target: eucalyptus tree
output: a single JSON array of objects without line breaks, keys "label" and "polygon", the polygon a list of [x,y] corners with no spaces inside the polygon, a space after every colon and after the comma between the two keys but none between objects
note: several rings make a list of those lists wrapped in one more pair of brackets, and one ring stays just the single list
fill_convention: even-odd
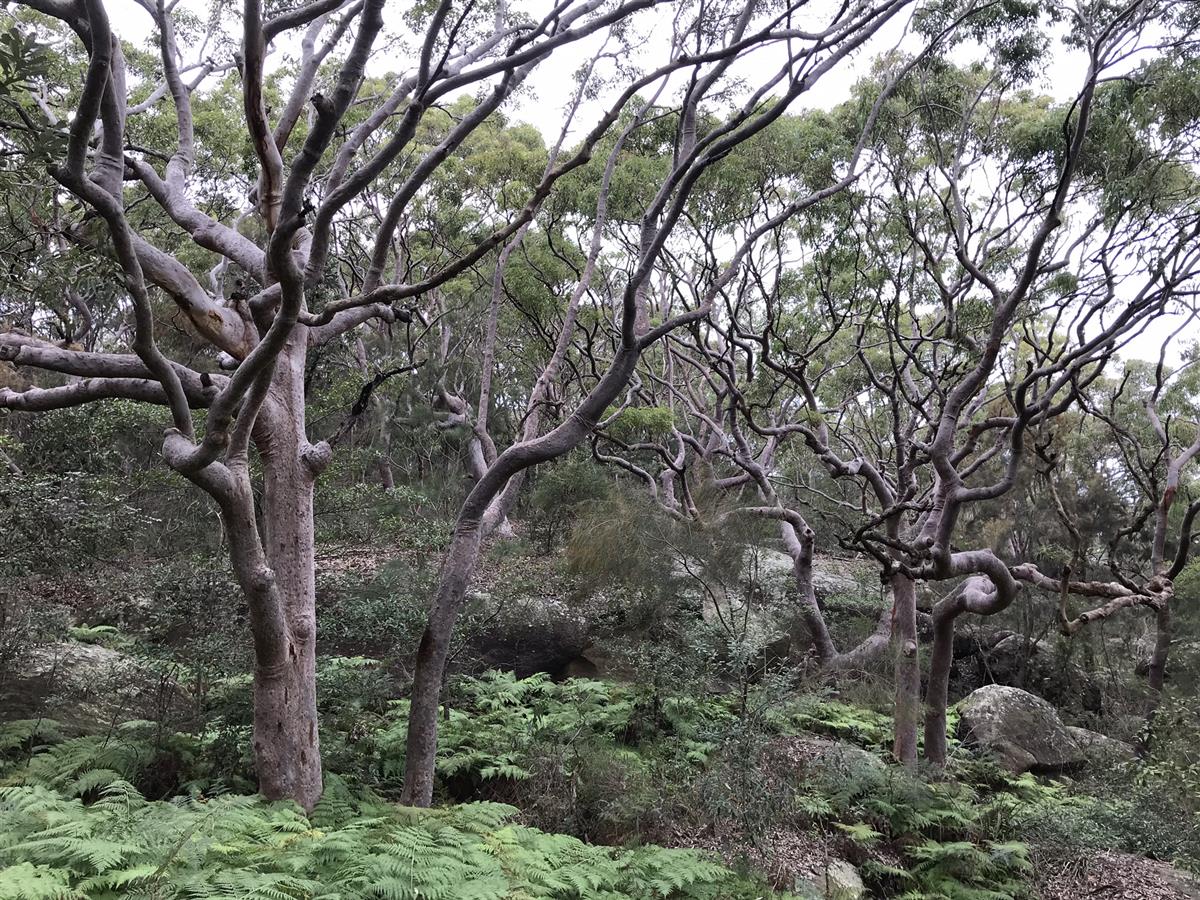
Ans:
[{"label": "eucalyptus tree", "polygon": [[[1194,179],[1179,156],[1191,145],[1187,129],[1158,129],[1142,88],[1155,85],[1175,52],[1190,45],[1194,23],[1169,4],[1064,7],[1068,39],[1087,62],[1073,100],[1062,105],[1028,92],[1011,57],[998,65],[958,68],[938,60],[920,69],[881,116],[872,183],[840,235],[815,261],[806,294],[844,336],[803,335],[778,312],[764,327],[745,326],[742,338],[756,337],[761,364],[798,387],[805,401],[786,424],[759,427],[765,436],[797,432],[834,482],[844,486],[838,507],[848,524],[840,543],[873,557],[893,582],[950,582],[951,592],[933,608],[934,635],[926,700],[925,754],[936,763],[944,761],[946,701],[955,622],[964,613],[995,614],[1013,603],[1021,580],[1038,581],[1037,569],[961,526],[965,511],[1005,496],[1026,464],[1026,439],[1075,405],[1120,348],[1192,290],[1198,267]],[[916,593],[897,595],[897,756],[911,762],[916,752],[917,658]],[[1129,73],[1128,61],[1144,52],[1156,58]]]},{"label": "eucalyptus tree", "polygon": [[[745,257],[760,239],[805,209],[845,189],[857,175],[854,166],[821,188],[778,199],[756,225],[732,236],[731,257],[703,277],[703,286],[692,299],[655,295],[655,272],[686,219],[689,199],[705,174],[744,142],[767,129],[800,96],[836,68],[908,4],[902,1],[849,4],[823,14],[802,4],[779,7],[736,4],[676,5],[666,46],[667,62],[631,81],[611,116],[643,90],[651,95],[625,123],[603,169],[582,270],[571,291],[555,347],[532,388],[523,427],[506,449],[490,457],[487,428],[493,314],[489,313],[484,355],[484,380],[471,420],[463,397],[448,405],[469,422],[478,445],[476,479],[459,512],[416,659],[406,749],[405,802],[428,806],[432,797],[439,701],[450,639],[487,532],[503,519],[506,497],[529,467],[565,454],[583,441],[626,388],[643,354],[669,333],[706,317],[718,292],[734,277]],[[683,73],[683,84],[673,105],[670,153],[651,169],[653,179],[639,186],[642,197],[623,256],[622,277],[595,284],[596,259],[602,248],[611,183],[623,142],[664,104],[654,99],[668,89],[663,79],[675,72]],[[539,433],[544,392],[568,353],[579,305],[588,296],[609,322],[607,358],[585,377],[575,401],[557,424]],[[735,63],[749,48],[778,48],[778,68],[767,68],[760,83],[747,85]],[[497,308],[512,242],[503,249],[493,276],[492,310]],[[726,98],[725,109],[718,114],[704,108]],[[584,142],[591,147],[602,134],[594,130]]]},{"label": "eucalyptus tree", "polygon": [[[1018,577],[1058,596],[1057,623],[1062,634],[1072,637],[1089,625],[1130,608],[1146,608],[1155,615],[1154,646],[1147,661],[1148,682],[1155,705],[1164,684],[1172,637],[1171,612],[1175,581],[1187,565],[1196,537],[1193,524],[1200,513],[1200,496],[1196,489],[1195,461],[1200,451],[1200,409],[1197,392],[1195,344],[1180,348],[1173,339],[1194,326],[1194,315],[1180,315],[1180,323],[1163,345],[1157,362],[1131,361],[1120,378],[1111,375],[1080,394],[1079,403],[1090,424],[1089,433],[1101,440],[1102,456],[1094,463],[1111,485],[1119,505],[1104,520],[1081,524],[1081,508],[1087,501],[1070,494],[1079,490],[1056,471],[1063,461],[1052,447],[1039,452],[1045,462],[1044,483],[1052,498],[1057,517],[1072,538],[1071,560],[1054,577],[1030,566],[1018,571]],[[1092,605],[1079,612],[1071,611],[1070,598],[1081,598]],[[1107,578],[1089,573],[1089,566],[1107,568]],[[1167,365],[1167,353],[1176,353],[1182,361],[1174,366]]]},{"label": "eucalyptus tree", "polygon": [[[896,655],[896,758],[915,764],[920,693],[916,585],[949,581],[951,592],[936,605],[924,744],[931,760],[944,760],[946,696],[955,620],[964,613],[996,614],[1012,602],[1022,581],[1053,589],[1062,583],[970,523],[971,509],[988,519],[1025,467],[1028,435],[1043,449],[1059,415],[1086,415],[1088,392],[1115,354],[1151,322],[1190,300],[1198,271],[1193,117],[1167,98],[1189,83],[1192,21],[1166,5],[1132,3],[1117,9],[1077,7],[1068,39],[1082,48],[1090,64],[1074,101],[1061,106],[1024,88],[1037,30],[1000,31],[994,63],[957,68],[936,57],[923,62],[883,107],[872,148],[874,165],[839,205],[822,208],[743,276],[689,341],[670,337],[665,355],[689,374],[644,371],[639,403],[670,406],[676,425],[671,442],[640,441],[613,451],[613,435],[600,438],[596,455],[638,477],[673,515],[698,517],[687,490],[690,458],[725,465],[709,483],[738,494],[749,488],[760,502],[740,510],[776,519],[795,562],[800,610],[819,658],[828,666],[879,648],[891,633]],[[810,587],[816,523],[828,543],[875,558],[892,590],[893,608],[860,648],[838,654]],[[1142,603],[1165,609],[1163,587],[1179,570],[1159,549],[1149,582],[1069,583],[1070,592],[1114,599],[1115,608]],[[1165,524],[1182,465],[1194,455],[1188,439],[1156,425],[1165,482],[1150,490],[1148,505]],[[800,437],[821,473],[797,459],[787,438]],[[1142,51],[1153,58],[1119,80],[1111,75]]]},{"label": "eucalyptus tree", "polygon": [[[161,449],[169,466],[211,496],[221,511],[233,568],[247,601],[255,655],[253,744],[261,791],[311,808],[322,792],[315,682],[313,485],[332,456],[328,442],[310,440],[306,422],[305,369],[311,352],[372,321],[411,322],[421,301],[498,249],[530,222],[562,176],[583,164],[637,94],[679,72],[687,79],[675,162],[644,218],[644,241],[633,264],[624,305],[631,310],[693,183],[710,163],[763,126],[909,4],[909,0],[850,3],[810,30],[798,4],[672,4],[649,0],[563,0],[542,10],[449,1],[419,5],[394,16],[382,0],[323,0],[274,12],[251,0],[240,10],[240,33],[228,34],[226,9],[214,6],[208,28],[195,28],[176,4],[142,2],[155,38],[154,64],[117,39],[102,0],[32,0],[26,7],[72,32],[87,54],[80,86],[35,79],[18,103],[28,114],[27,132],[6,138],[47,159],[64,211],[43,254],[54,255],[64,241],[103,263],[127,323],[106,345],[82,351],[45,331],[46,315],[29,316],[33,333],[7,332],[0,339],[6,361],[66,376],[66,382],[0,392],[0,407],[41,411],[117,397],[167,406],[171,422]],[[641,70],[618,66],[589,129],[527,190],[515,213],[482,214],[472,237],[449,254],[428,254],[411,266],[404,248],[422,225],[408,216],[448,157],[552,55],[601,35],[627,50],[662,23],[667,8],[674,30],[664,61]],[[627,314],[614,364],[563,426],[500,454],[465,505],[419,659],[410,740],[408,797],[428,803],[437,697],[446,640],[478,545],[477,513],[514,473],[571,445],[625,380],[638,354],[664,330],[639,333]],[[698,111],[737,60],[762,47],[801,47],[730,116],[712,127],[697,127]],[[171,359],[157,328],[165,298],[203,351]],[[197,108],[214,96],[222,107],[237,99],[236,124],[227,130],[198,127]],[[268,49],[287,46],[299,53],[294,72],[275,78]],[[469,91],[478,96],[459,116],[435,117],[438,107]],[[381,204],[373,233],[355,227],[369,198]],[[409,68],[378,82],[371,71],[396,58],[410,60]],[[251,477],[254,452],[262,472],[261,500]],[[138,129],[145,116],[170,127]]]},{"label": "eucalyptus tree", "polygon": [[[687,343],[670,337],[664,357],[688,374],[645,371],[642,403],[669,404],[678,420],[674,447],[643,443],[626,449],[653,453],[658,473],[607,450],[597,454],[639,477],[675,515],[698,513],[673,495],[689,456],[727,466],[711,483],[736,492],[749,488],[760,501],[741,510],[775,519],[795,563],[801,615],[826,666],[876,651],[892,637],[896,655],[896,757],[911,765],[916,761],[920,686],[917,621],[917,583],[947,581],[957,586],[936,608],[925,744],[938,762],[944,753],[946,688],[955,619],[964,612],[997,613],[1015,599],[1018,572],[990,547],[962,550],[961,512],[1005,495],[1021,467],[1026,433],[1068,410],[1120,345],[1185,292],[1196,269],[1191,179],[1173,153],[1188,144],[1187,115],[1171,133],[1154,128],[1155,115],[1106,83],[1138,53],[1162,53],[1130,82],[1157,85],[1165,58],[1187,44],[1194,22],[1165,4],[1131,3],[1118,7],[1056,6],[1048,18],[1030,5],[991,11],[964,28],[993,51],[989,60],[957,68],[941,55],[923,57],[884,103],[869,146],[872,165],[840,202],[810,214],[767,255],[743,265],[744,278],[720,292],[721,304]],[[860,648],[839,654],[811,589],[811,563],[817,535],[799,505],[817,508],[827,543],[875,558],[894,599],[888,615]],[[1073,102],[1059,106],[1026,87],[1053,24],[1088,62]],[[799,436],[825,477],[806,476],[785,503],[777,482],[804,469],[786,441]],[[1111,182],[1118,171],[1141,179],[1136,199],[1120,202]],[[1144,151],[1140,162],[1118,159],[1132,145]],[[1136,260],[1154,257],[1157,265],[1140,272]],[[1157,44],[1160,29],[1175,29],[1165,45]],[[1092,128],[1095,103],[1101,103],[1100,127]]]},{"label": "eucalyptus tree", "polygon": [[[863,666],[888,646],[892,610],[885,608],[871,633],[856,646],[839,649],[829,630],[816,592],[813,569],[819,539],[789,478],[793,456],[786,433],[774,429],[803,407],[804,397],[760,363],[760,353],[745,329],[768,320],[782,304],[791,304],[804,277],[796,275],[806,256],[827,240],[829,225],[843,215],[853,188],[774,228],[745,255],[736,278],[721,288],[706,320],[671,336],[642,362],[635,385],[594,432],[592,443],[593,458],[635,477],[663,513],[700,528],[724,529],[736,518],[775,522],[784,549],[792,559],[799,650],[810,644],[816,667],[826,672]],[[862,119],[878,109],[880,98],[860,97],[830,112],[818,111],[782,120],[716,171],[720,217],[741,216],[752,228],[759,205],[770,208],[770,196],[809,189],[829,179],[843,166],[860,171]],[[699,227],[693,254],[673,253],[661,279],[663,296],[694,295],[704,284],[703,273],[720,259],[722,233]],[[816,356],[823,342],[838,337],[837,321],[816,310],[802,313],[816,340],[807,352]],[[836,546],[836,538],[826,535],[829,550]]]}]

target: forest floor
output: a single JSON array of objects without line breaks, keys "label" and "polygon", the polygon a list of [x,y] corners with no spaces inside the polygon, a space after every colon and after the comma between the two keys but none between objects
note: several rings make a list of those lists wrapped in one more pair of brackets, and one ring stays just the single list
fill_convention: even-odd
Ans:
[{"label": "forest floor", "polygon": [[1165,863],[1139,856],[1111,851],[1101,851],[1075,856],[1049,855],[1039,862],[1037,886],[1044,900],[1173,900],[1200,900],[1200,882]]}]

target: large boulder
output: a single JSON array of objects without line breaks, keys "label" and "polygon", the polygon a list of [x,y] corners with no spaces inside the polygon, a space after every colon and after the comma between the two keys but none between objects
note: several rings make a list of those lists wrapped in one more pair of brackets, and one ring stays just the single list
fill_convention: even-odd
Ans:
[{"label": "large boulder", "polygon": [[802,773],[804,778],[815,781],[839,782],[851,776],[858,780],[865,778],[887,778],[887,765],[879,755],[850,743],[822,737],[803,734],[784,736],[774,739],[767,748],[769,759],[781,772]]},{"label": "large boulder", "polygon": [[[786,553],[768,548],[755,548],[747,554],[745,562],[745,577],[760,583],[766,595],[775,600],[794,599],[796,590],[792,557]],[[858,572],[852,562],[831,557],[818,555],[813,560],[813,579],[814,591],[819,601],[823,602],[835,596],[857,597],[864,592],[864,584],[870,586],[870,573]],[[874,590],[879,589],[877,576],[874,581]]]},{"label": "large boulder", "polygon": [[959,704],[959,736],[965,743],[995,757],[1001,765],[1015,773],[1027,771],[1054,772],[1079,766],[1087,760],[1088,752],[1062,721],[1054,707],[1042,698],[1018,688],[999,685],[987,685],[974,691]]},{"label": "large boulder", "polygon": [[101,645],[67,641],[34,648],[25,655],[19,670],[6,679],[0,691],[0,720],[46,718],[58,721],[67,733],[89,733],[108,730],[121,722],[135,719],[176,720],[187,712],[186,692],[170,673],[159,673],[148,663],[122,651]]}]

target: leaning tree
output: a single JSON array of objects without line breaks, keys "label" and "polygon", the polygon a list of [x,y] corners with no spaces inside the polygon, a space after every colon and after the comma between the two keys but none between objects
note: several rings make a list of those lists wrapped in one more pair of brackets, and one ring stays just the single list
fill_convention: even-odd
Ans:
[{"label": "leaning tree", "polygon": [[[6,151],[49,166],[53,214],[35,226],[53,233],[27,262],[31,269],[61,265],[65,246],[103,271],[112,329],[101,337],[55,334],[49,322],[97,319],[85,295],[57,297],[53,314],[36,309],[0,338],[5,361],[56,375],[25,390],[0,390],[0,407],[36,412],[119,397],[166,406],[171,421],[161,448],[167,465],[211,496],[221,511],[232,567],[247,602],[255,656],[253,746],[262,793],[312,807],[322,792],[316,697],[313,486],[333,453],[329,443],[308,436],[305,374],[313,353],[372,323],[419,320],[440,287],[480,263],[503,277],[505,251],[534,220],[561,178],[588,162],[596,147],[658,91],[673,98],[678,120],[670,160],[638,216],[638,239],[613,316],[617,324],[610,363],[569,416],[545,434],[529,433],[487,463],[460,513],[417,663],[405,795],[414,803],[429,803],[439,691],[449,635],[477,555],[483,514],[517,473],[578,443],[625,383],[642,351],[674,326],[705,315],[701,306],[651,328],[635,314],[646,298],[644,286],[678,223],[697,179],[863,45],[913,0],[857,0],[821,14],[804,3],[666,3],[661,0],[575,0],[525,5],[437,2],[394,11],[381,0],[326,0],[275,9],[247,0],[240,12],[240,33],[227,33],[228,9],[216,4],[204,25],[174,4],[141,0],[155,39],[153,55],[121,43],[102,0],[34,0],[24,5],[22,33],[85,49],[78,85],[35,71],[6,102],[22,123],[5,134]],[[463,142],[521,89],[542,62],[568,48],[604,75],[585,95],[591,128],[560,144],[515,208],[488,206],[455,251],[408,256],[425,234],[412,209],[429,199],[429,183]],[[185,323],[187,353],[172,353],[161,328],[164,320]],[[225,117],[219,129],[196,111],[215,100]],[[271,56],[286,52],[292,64],[276,68]],[[409,61],[399,72],[383,74],[395,58]],[[470,96],[450,117],[440,110]]]}]

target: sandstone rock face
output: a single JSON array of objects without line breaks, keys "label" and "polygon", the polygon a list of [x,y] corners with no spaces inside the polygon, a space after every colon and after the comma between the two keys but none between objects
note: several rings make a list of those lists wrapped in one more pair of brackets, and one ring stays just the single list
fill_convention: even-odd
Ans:
[{"label": "sandstone rock face", "polygon": [[1047,701],[1019,688],[997,685],[987,685],[976,690],[960,703],[959,736],[968,744],[993,755],[1002,766],[1016,773],[1027,771],[1058,771],[1081,765],[1087,758],[1087,751],[1062,721],[1057,712]]},{"label": "sandstone rock face", "polygon": [[1136,755],[1134,747],[1127,743],[1088,729],[1074,726],[1067,726],[1067,729],[1075,739],[1082,751],[1084,760],[1089,762],[1122,761],[1132,760]]},{"label": "sandstone rock face", "polygon": [[[762,660],[776,660],[804,653],[811,642],[799,621],[799,604],[792,558],[787,553],[766,547],[754,547],[743,555],[741,572],[736,579],[713,579],[704,590],[694,576],[682,568],[674,573],[679,582],[681,591],[694,598],[706,623],[735,634],[745,647],[761,655]],[[846,560],[818,555],[814,560],[813,583],[818,602],[823,603],[837,599],[875,602],[880,590],[878,578],[868,567]]]},{"label": "sandstone rock face", "polygon": [[[796,589],[795,585],[792,559],[787,553],[767,548],[758,548],[746,558],[746,578],[760,581],[766,593],[773,599],[794,598]],[[852,564],[846,561],[819,555],[814,558],[813,573],[814,590],[819,600],[824,601],[834,596],[847,596],[856,597],[863,592],[865,582],[870,585],[870,577],[865,579],[855,572]],[[874,578],[874,590],[878,591],[878,579]]]},{"label": "sandstone rock face", "polygon": [[1034,643],[1021,634],[1001,629],[978,628],[956,635],[951,685],[952,696],[963,697],[980,686],[992,683],[1022,688],[1046,699],[1058,708],[1082,712],[1101,713],[1105,707],[1101,682],[1077,663],[1060,653],[1054,641],[1049,639]]},{"label": "sandstone rock face", "polygon": [[184,690],[171,676],[156,672],[146,664],[126,653],[96,644],[61,642],[33,649],[26,657],[18,674],[8,679],[0,693],[0,719],[13,719],[44,717],[58,721],[70,734],[103,731],[121,722],[134,719],[157,719],[176,712],[186,699]]},{"label": "sandstone rock face", "polygon": [[514,599],[499,602],[491,594],[477,593],[470,598],[472,611],[483,623],[469,639],[471,658],[485,667],[513,671],[521,678],[538,672],[561,673],[591,645],[590,626],[582,612],[562,599],[537,597]]}]

